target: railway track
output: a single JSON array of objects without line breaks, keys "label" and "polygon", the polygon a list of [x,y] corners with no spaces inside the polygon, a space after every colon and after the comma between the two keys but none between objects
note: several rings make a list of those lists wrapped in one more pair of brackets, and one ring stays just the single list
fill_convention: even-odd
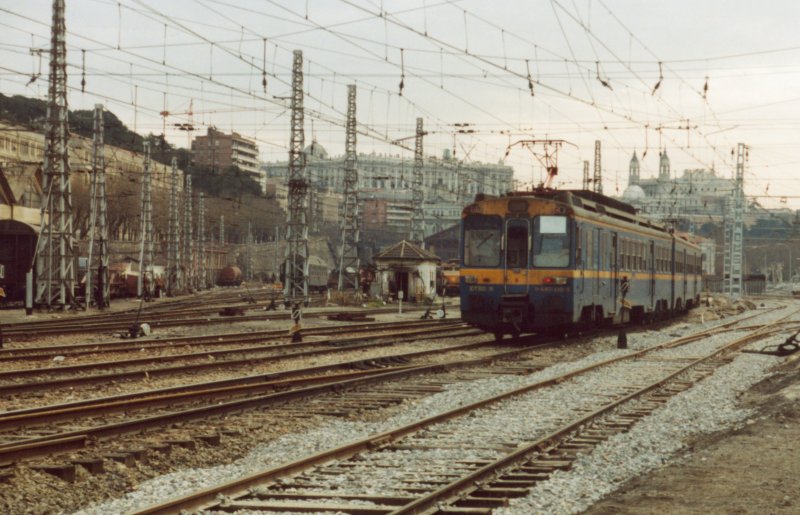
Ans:
[{"label": "railway track", "polygon": [[[205,510],[204,513],[244,511],[283,512],[294,511],[365,513],[490,513],[509,499],[523,496],[557,470],[569,468],[577,455],[590,452],[596,445],[626,430],[679,393],[685,391],[731,360],[731,356],[745,345],[777,331],[773,322],[742,334],[727,335],[718,329],[704,331],[601,361],[497,394],[474,403],[394,427],[314,454],[138,511],[139,514],[176,513],[182,510]],[[541,413],[541,419],[519,417],[521,424],[501,423],[497,414],[506,413]],[[565,400],[557,390],[569,388],[581,393],[567,410],[555,408]]]},{"label": "railway track", "polygon": [[[365,409],[389,405],[440,391],[442,387],[441,371],[471,367],[475,370],[448,381],[471,381],[492,375],[530,373],[543,365],[519,359],[530,348],[502,349],[481,358],[443,362],[425,365],[413,365],[411,361],[427,356],[472,350],[494,342],[488,335],[485,341],[301,369],[114,396],[9,412],[0,415],[0,465],[83,449],[91,442],[112,439],[121,435],[165,428],[171,425],[199,421],[270,406],[272,414],[281,418],[296,417],[298,409],[306,416],[316,414],[342,416]],[[428,382],[397,385],[405,378],[429,374]],[[103,459],[96,456],[74,461],[82,465],[99,463]],[[112,458],[122,456],[141,455],[143,450],[131,453],[111,454]],[[302,399],[313,408],[299,408],[295,403]],[[693,336],[698,338],[724,329],[718,328]],[[447,329],[448,324],[439,322],[427,324],[445,326],[437,329]],[[49,466],[44,470],[69,469],[69,465],[60,468]],[[276,415],[274,406],[283,406]],[[726,325],[741,323],[741,319]],[[208,433],[197,438],[208,438]]]},{"label": "railway track", "polygon": [[[128,331],[134,322],[147,322],[153,329],[170,327],[229,324],[273,320],[289,320],[292,314],[288,311],[264,311],[264,307],[254,307],[249,304],[226,306],[225,307],[247,311],[255,311],[254,313],[232,316],[220,315],[220,307],[157,312],[139,315],[132,313],[80,316],[68,319],[51,320],[6,324],[2,325],[3,337],[7,341],[28,340],[50,336],[99,332]],[[366,312],[361,309],[344,309],[335,311],[304,311],[303,316],[307,318],[325,316],[335,313],[362,315]],[[396,308],[378,308],[368,310],[369,314],[390,313],[396,312]]]},{"label": "railway track", "polygon": [[[221,333],[197,336],[176,336],[152,338],[126,339],[84,344],[50,345],[31,347],[5,348],[0,350],[0,363],[20,361],[48,361],[58,356],[71,357],[117,353],[139,353],[142,349],[149,350],[201,347],[216,347],[247,343],[256,343],[272,340],[280,341],[290,338],[285,329],[231,333]],[[303,337],[310,337],[341,334],[353,334],[412,327],[424,327],[442,323],[451,324],[450,320],[427,320],[429,321],[399,322],[368,322],[336,326],[308,328],[302,330]]]},{"label": "railway track", "polygon": [[[298,359],[324,355],[366,350],[427,338],[447,338],[479,335],[484,333],[466,327],[459,322],[421,322],[417,328],[414,324],[406,323],[387,332],[385,325],[380,325],[376,334],[343,337],[337,335],[349,332],[348,328],[318,328],[316,334],[332,336],[328,338],[302,343],[286,343],[285,333],[271,343],[255,344],[221,350],[202,350],[197,352],[173,354],[62,366],[52,366],[0,371],[0,395],[8,396],[40,391],[49,391],[59,388],[114,383],[129,380],[150,380],[154,378],[221,369],[233,369],[280,360]],[[266,339],[261,337],[254,340],[262,342]]]},{"label": "railway track", "polygon": [[[408,399],[413,392],[425,394],[441,390],[441,386],[415,385],[406,388],[390,386],[386,390],[398,392],[394,394],[375,394],[373,386],[425,373],[434,374],[446,369],[487,364],[495,360],[517,355],[526,349],[503,349],[483,358],[442,362],[426,365],[410,365],[410,361],[424,357],[476,349],[494,341],[487,337],[485,341],[299,369],[137,393],[9,412],[0,414],[0,467],[22,460],[72,451],[85,447],[89,442],[147,430],[162,429],[174,424],[200,420],[307,399],[315,399],[326,395],[333,396],[334,400],[321,401],[317,409],[304,409],[305,416],[317,412],[324,414],[353,412],[375,404],[398,403]],[[342,398],[341,393],[367,387],[371,390]],[[296,412],[297,406],[288,406],[288,412]],[[360,394],[366,402],[357,402]],[[121,414],[115,420],[112,414]]]}]

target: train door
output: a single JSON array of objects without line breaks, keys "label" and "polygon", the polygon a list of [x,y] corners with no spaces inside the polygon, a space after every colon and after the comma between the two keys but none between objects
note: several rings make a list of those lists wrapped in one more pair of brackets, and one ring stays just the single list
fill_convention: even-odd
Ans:
[{"label": "train door", "polygon": [[579,292],[581,299],[585,294],[585,278],[587,266],[587,261],[589,257],[589,240],[590,230],[583,230],[579,223],[575,223],[575,230],[576,254],[576,261],[575,265],[579,272],[580,276],[577,282],[577,292]]},{"label": "train door", "polygon": [[673,236],[669,250],[670,265],[669,263],[670,279],[670,304],[669,308],[670,310],[674,309],[675,305],[676,295],[676,288],[675,284],[676,276],[676,259],[677,257],[675,241]]},{"label": "train door", "polygon": [[681,274],[682,292],[681,296],[684,307],[685,307],[688,301],[688,283],[687,270],[688,266],[687,257],[687,252],[685,247],[682,252],[681,261]]},{"label": "train door", "polygon": [[607,247],[605,240],[606,235],[598,227],[594,231],[597,252],[593,251],[594,257],[592,265],[593,265],[592,292],[592,303],[596,305],[601,294],[601,285],[603,280],[602,271],[604,268],[603,262],[604,263]]},{"label": "train door", "polygon": [[648,281],[650,304],[650,308],[654,310],[655,302],[655,287],[656,283],[655,274],[655,243],[651,239],[649,246],[649,251],[647,264],[648,276]]},{"label": "train door", "polygon": [[528,278],[530,246],[530,221],[526,219],[510,219],[506,221],[505,242],[504,279],[504,290],[506,294],[527,294],[529,290]]},{"label": "train door", "polygon": [[618,298],[618,280],[619,276],[618,269],[618,237],[617,233],[611,233],[611,246],[609,256],[610,258],[609,262],[611,274],[610,284],[610,297],[612,301],[611,311],[615,313],[617,312]]}]

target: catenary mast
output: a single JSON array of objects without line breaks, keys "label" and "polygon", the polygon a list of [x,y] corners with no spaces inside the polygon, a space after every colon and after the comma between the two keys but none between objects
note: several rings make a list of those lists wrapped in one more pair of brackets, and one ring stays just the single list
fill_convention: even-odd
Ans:
[{"label": "catenary mast", "polygon": [[286,302],[306,302],[308,295],[307,274],[308,262],[308,227],[306,218],[308,197],[308,183],[305,164],[304,143],[303,73],[302,69],[303,59],[302,51],[296,49],[293,54],[292,90],[291,105],[291,123],[288,180],[288,200],[284,297]]},{"label": "catenary mast", "polygon": [[[359,285],[359,270],[360,266],[358,252],[359,233],[358,212],[358,177],[356,143],[357,139],[356,128],[356,85],[348,85],[348,103],[346,127],[345,157],[344,198],[342,220],[341,246],[339,256],[339,267],[338,290],[353,289],[358,291]],[[354,273],[348,275],[348,269],[352,269]]]},{"label": "catenary mast", "polygon": [[36,279],[35,304],[42,307],[64,309],[75,302],[74,295],[76,280],[72,206],[68,149],[69,136],[68,123],[65,6],[64,0],[53,0],[48,100],[43,173],[43,190],[47,198],[42,204],[42,224],[39,243],[36,250]]}]

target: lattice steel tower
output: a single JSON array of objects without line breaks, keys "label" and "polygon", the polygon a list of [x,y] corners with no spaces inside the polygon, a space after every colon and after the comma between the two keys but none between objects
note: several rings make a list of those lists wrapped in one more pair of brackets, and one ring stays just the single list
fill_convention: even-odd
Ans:
[{"label": "lattice steel tower", "polygon": [[[339,267],[338,290],[350,289],[359,290],[359,271],[360,265],[358,252],[359,232],[358,209],[358,177],[356,144],[357,140],[356,121],[356,85],[348,85],[348,105],[346,127],[344,195],[342,223],[341,246],[339,256]],[[349,276],[347,274],[347,268],[353,269],[355,273]]]},{"label": "lattice steel tower", "polygon": [[225,244],[225,222],[224,215],[220,215],[219,238],[219,244],[221,248],[224,248]]},{"label": "lattice steel tower", "polygon": [[[99,309],[110,305],[109,269],[107,217],[107,201],[105,183],[104,138],[103,104],[96,104],[94,112],[93,145],[93,161],[91,181],[90,218],[90,236],[88,254],[86,289],[86,301],[87,307],[95,303]],[[94,299],[94,282],[98,283],[98,298]],[[95,242],[97,242],[97,254],[94,253]]]},{"label": "lattice steel tower", "polygon": [[733,197],[728,204],[728,210],[725,220],[724,277],[724,292],[737,298],[742,295],[743,234],[743,221],[745,206],[745,199],[743,189],[743,181],[745,164],[747,160],[747,147],[740,142],[737,146],[737,157]]},{"label": "lattice steel tower", "polygon": [[206,271],[205,224],[205,195],[203,191],[199,193],[198,209],[197,232],[198,258],[198,275],[197,284],[199,289],[205,289],[207,285]]},{"label": "lattice steel tower", "polygon": [[601,152],[601,142],[598,140],[595,141],[594,164],[593,191],[600,194],[603,194],[602,179]]},{"label": "lattice steel tower", "polygon": [[416,119],[416,129],[414,159],[412,194],[412,208],[410,241],[418,245],[424,245],[424,218],[423,203],[424,199],[423,184],[423,120],[421,117]]},{"label": "lattice steel tower", "polygon": [[193,232],[193,215],[192,211],[193,207],[193,197],[192,176],[187,174],[185,177],[184,194],[184,213],[183,236],[183,246],[185,262],[185,277],[184,284],[187,289],[194,289],[196,285],[196,271],[194,249],[195,240]]},{"label": "lattice steel tower", "polygon": [[284,296],[286,301],[307,301],[308,295],[307,275],[308,263],[308,227],[306,218],[308,197],[308,182],[306,174],[304,147],[304,128],[302,51],[296,49],[293,53],[293,68],[291,110],[291,125],[288,178],[288,197],[285,278]]},{"label": "lattice steel tower", "polygon": [[147,293],[148,295],[152,293],[153,283],[152,268],[153,264],[153,240],[152,207],[151,193],[152,181],[150,142],[146,140],[143,145],[144,155],[142,182],[141,207],[141,241],[139,258],[140,264],[140,271],[137,283],[137,294],[141,296]]},{"label": "lattice steel tower", "polygon": [[168,295],[176,295],[183,287],[183,278],[181,272],[181,260],[179,218],[179,205],[178,186],[179,180],[178,176],[177,159],[173,157],[172,161],[171,184],[169,218],[168,262],[167,267],[168,274],[167,289]]},{"label": "lattice steel tower", "polygon": [[589,176],[589,165],[590,165],[589,161],[583,161],[583,171],[582,190],[589,190],[590,181]]},{"label": "lattice steel tower", "polygon": [[36,285],[35,304],[42,307],[65,309],[68,304],[75,304],[74,291],[76,282],[70,176],[68,153],[68,116],[64,0],[54,0],[51,33],[51,41],[47,119],[43,168],[43,190],[47,199],[42,204],[42,225],[39,243],[36,250]]}]

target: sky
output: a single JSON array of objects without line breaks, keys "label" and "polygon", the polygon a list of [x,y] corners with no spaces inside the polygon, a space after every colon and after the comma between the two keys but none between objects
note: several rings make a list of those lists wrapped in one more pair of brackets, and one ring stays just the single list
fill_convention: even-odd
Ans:
[{"label": "sky", "polygon": [[[602,143],[603,192],[617,196],[626,189],[629,159],[635,150],[642,162],[642,178],[656,177],[659,150],[669,155],[674,176],[686,169],[714,168],[719,176],[732,177],[736,160],[732,153],[739,142],[748,145],[744,192],[766,207],[800,209],[800,129],[800,3],[791,1],[605,0],[333,0],[65,0],[70,109],[89,109],[101,102],[131,128],[143,134],[163,132],[173,145],[188,146],[191,134],[204,134],[210,125],[257,140],[263,161],[284,161],[288,157],[292,51],[302,49],[306,142],[316,139],[332,156],[344,153],[347,84],[357,84],[358,152],[394,154],[412,159],[416,118],[423,117],[425,155],[441,156],[445,148],[466,162],[504,162],[513,167],[521,188],[544,179],[543,144],[521,144],[531,140],[559,140],[557,188],[580,188],[585,160],[593,167],[595,140]],[[0,93],[47,98],[48,52],[49,45],[52,2],[45,0],[0,0]],[[191,123],[195,133],[178,129]]]}]

